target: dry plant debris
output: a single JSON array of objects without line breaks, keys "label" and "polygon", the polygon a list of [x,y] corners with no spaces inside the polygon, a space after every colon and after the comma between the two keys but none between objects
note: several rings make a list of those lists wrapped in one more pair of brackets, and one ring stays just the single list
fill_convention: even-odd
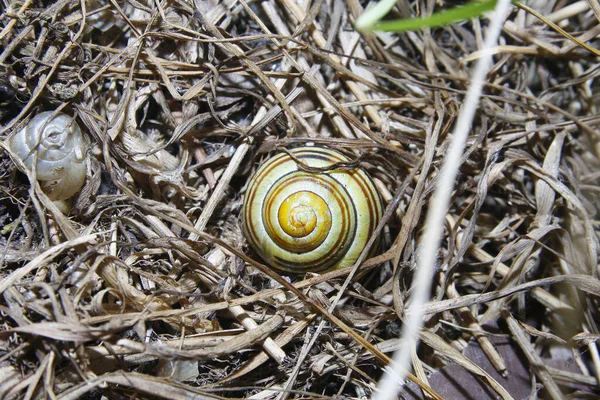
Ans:
[{"label": "dry plant debris", "polygon": [[[0,397],[9,399],[196,398],[369,398],[397,342],[411,278],[427,205],[487,25],[485,18],[437,29],[401,34],[357,33],[351,24],[369,2],[347,1],[253,1],[176,0],[164,2],[80,0],[4,2],[0,14],[0,133],[4,142],[41,111],[56,110],[73,116],[90,138],[86,186],[65,205],[51,202],[31,175],[24,174],[4,143],[1,153]],[[497,397],[587,398],[599,393],[598,231],[599,179],[598,57],[600,8],[597,1],[547,0],[527,3],[545,22],[516,6],[505,25],[453,196],[419,347],[414,349],[412,383],[406,386],[405,397],[482,396]],[[242,238],[239,217],[245,186],[258,162],[275,150],[311,143],[342,150],[372,174],[387,205],[380,254],[362,263],[354,275],[350,268],[314,275],[283,277],[263,266]],[[392,18],[426,14],[444,7],[441,1],[400,0]],[[328,307],[343,289],[341,300],[331,312]]]}]

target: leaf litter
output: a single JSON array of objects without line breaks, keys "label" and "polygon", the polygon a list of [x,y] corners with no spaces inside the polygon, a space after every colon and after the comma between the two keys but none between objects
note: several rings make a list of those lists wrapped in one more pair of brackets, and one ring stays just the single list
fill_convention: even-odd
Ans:
[{"label": "leaf litter", "polygon": [[[4,144],[1,157],[0,398],[271,398],[370,397],[397,342],[419,245],[428,204],[488,21],[484,18],[435,29],[403,33],[357,33],[351,25],[367,4],[355,1],[271,2],[205,1],[140,2],[60,1],[4,2],[0,19],[0,132],[4,141],[40,111],[57,110],[74,116],[94,144],[89,153],[86,187],[65,205],[55,205],[20,170]],[[539,16],[516,6],[505,24],[455,186],[419,346],[414,348],[412,374],[403,397],[463,398],[467,392],[480,398],[582,398],[598,395],[598,251],[599,161],[596,35],[599,16],[595,2],[558,0],[528,4]],[[343,151],[370,173],[387,205],[381,251],[364,262],[346,285],[351,269],[284,277],[262,265],[241,234],[240,212],[245,186],[258,163],[274,151],[310,143]],[[419,0],[401,2],[394,19],[407,9],[417,16],[440,9],[439,5]],[[343,289],[342,299],[331,313],[327,309]]]}]

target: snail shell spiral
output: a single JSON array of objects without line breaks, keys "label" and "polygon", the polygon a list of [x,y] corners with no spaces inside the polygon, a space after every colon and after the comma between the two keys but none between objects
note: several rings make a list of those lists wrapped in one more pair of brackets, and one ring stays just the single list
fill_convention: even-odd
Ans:
[{"label": "snail shell spiral", "polygon": [[[375,185],[369,176],[362,169],[346,170],[332,170],[325,173],[311,173],[300,170],[296,162],[286,153],[281,153],[270,159],[259,168],[250,183],[244,200],[242,220],[244,233],[250,244],[265,261],[276,269],[294,273],[341,268],[353,265],[362,251],[382,216],[383,206]],[[291,151],[298,160],[311,167],[325,169],[336,163],[350,161],[347,157],[333,150],[317,147],[301,147]]]},{"label": "snail shell spiral", "polygon": [[79,127],[72,117],[64,114],[47,111],[39,114],[30,120],[28,124],[10,139],[9,147],[23,162],[28,170],[32,170],[35,161],[36,177],[47,195],[52,200],[62,200],[72,196],[82,189],[86,176],[86,167],[85,156],[87,149],[87,143]]}]

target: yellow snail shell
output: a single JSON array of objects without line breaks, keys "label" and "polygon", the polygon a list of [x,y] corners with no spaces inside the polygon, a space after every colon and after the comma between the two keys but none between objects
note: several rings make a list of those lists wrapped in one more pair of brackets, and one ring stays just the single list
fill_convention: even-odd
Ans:
[{"label": "yellow snail shell", "polygon": [[[346,170],[333,170],[322,173],[311,173],[300,170],[296,162],[286,153],[281,153],[262,164],[251,180],[244,200],[242,220],[244,234],[253,248],[268,264],[277,269],[294,273],[341,268],[353,265],[362,251],[382,216],[383,206],[375,185],[369,176],[362,169]],[[336,151],[318,147],[301,147],[290,151],[298,160],[311,167],[326,169],[335,163],[350,161],[347,157]]]},{"label": "yellow snail shell", "polygon": [[47,111],[39,114],[30,120],[28,124],[10,139],[9,145],[11,150],[20,158],[28,169],[32,170],[34,160],[36,164],[36,177],[44,191],[51,200],[62,200],[72,196],[81,190],[86,178],[86,167],[85,156],[87,149],[87,143],[79,127],[72,117],[64,114]]}]

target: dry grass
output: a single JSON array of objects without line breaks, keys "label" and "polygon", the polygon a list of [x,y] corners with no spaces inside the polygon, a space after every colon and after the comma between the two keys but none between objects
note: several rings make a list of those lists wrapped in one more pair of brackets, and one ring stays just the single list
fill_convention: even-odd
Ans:
[{"label": "dry grass", "polygon": [[[0,23],[0,118],[3,138],[9,137],[39,111],[58,109],[73,116],[91,138],[86,186],[65,213],[18,170],[5,147],[1,154],[0,375],[0,398],[251,398],[370,397],[395,347],[419,247],[425,213],[487,24],[486,18],[439,29],[402,34],[357,34],[351,24],[365,6],[355,1],[313,2],[308,8],[290,0],[274,2],[200,1],[114,3],[57,1],[44,7],[40,2],[4,2]],[[529,5],[559,28],[559,32],[516,6],[505,25],[463,159],[446,224],[420,345],[413,353],[413,374],[402,395],[408,398],[424,396],[452,398],[456,393],[520,398],[536,392],[542,398],[584,397],[599,394],[598,295],[599,122],[596,74],[600,8],[597,2],[550,0]],[[317,275],[282,277],[259,263],[242,236],[239,216],[245,185],[259,161],[271,151],[310,142],[343,150],[372,174],[388,207],[381,252],[354,271],[350,268]],[[433,2],[400,0],[394,14],[428,11]]]}]

